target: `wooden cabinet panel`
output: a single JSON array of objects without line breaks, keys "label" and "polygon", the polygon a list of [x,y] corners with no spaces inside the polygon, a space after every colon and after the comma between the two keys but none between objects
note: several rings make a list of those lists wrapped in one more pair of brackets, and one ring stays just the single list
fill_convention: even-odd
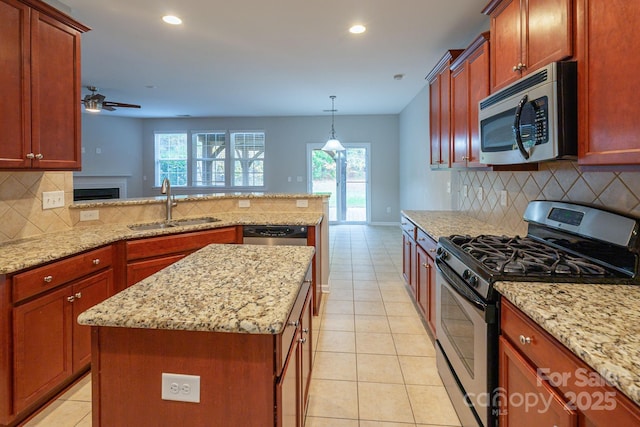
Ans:
[{"label": "wooden cabinet panel", "polygon": [[422,230],[418,228],[417,232],[416,259],[416,273],[417,295],[416,299],[419,306],[433,336],[436,336],[435,324],[436,320],[435,315],[435,307],[436,303],[435,294],[435,264],[434,259],[437,243]]},{"label": "wooden cabinet panel", "polygon": [[[31,99],[32,131],[31,148],[36,157],[32,166],[43,169],[80,170],[80,101],[81,97],[80,86],[80,32],[50,17],[34,11],[31,16]],[[40,160],[38,154],[43,155]]]},{"label": "wooden cabinet panel", "polygon": [[484,8],[483,13],[489,14],[491,23],[491,92],[504,87],[532,71],[536,70],[549,63],[573,56],[573,27],[574,17],[572,0],[493,0]]},{"label": "wooden cabinet panel", "polygon": [[300,404],[300,382],[299,380],[300,360],[298,348],[299,344],[296,339],[293,345],[292,351],[283,370],[280,381],[276,387],[278,410],[276,417],[278,421],[277,426],[286,427],[300,427],[302,415]]},{"label": "wooden cabinet panel", "polygon": [[301,401],[303,418],[308,406],[309,391],[311,380],[311,376],[314,358],[313,343],[313,331],[312,324],[313,318],[312,295],[309,295],[305,303],[305,307],[301,316],[301,348],[300,352],[301,358],[301,386],[302,390]]},{"label": "wooden cabinet panel", "polygon": [[455,168],[461,168],[483,166],[480,162],[480,139],[478,117],[479,108],[478,103],[489,94],[489,32],[482,34],[472,42],[468,48],[451,64],[451,94],[452,128],[453,134],[451,152],[451,166]]},{"label": "wooden cabinet panel", "polygon": [[[508,343],[511,348],[536,371],[536,374],[545,379],[548,386],[568,404],[571,409],[577,411],[580,426],[625,426],[640,425],[640,407],[614,388],[607,384],[603,378],[507,300],[502,297],[501,316],[502,340]],[[514,356],[508,356],[509,361],[503,362],[504,355],[500,357],[500,387],[508,387],[510,373],[509,364],[513,364]],[[536,413],[530,413],[528,417],[534,422],[538,419]],[[533,425],[544,425],[541,421]],[[522,420],[521,416],[516,420]],[[511,395],[507,393],[506,398]],[[522,425],[517,423],[512,425]]]},{"label": "wooden cabinet panel", "polygon": [[70,287],[66,287],[15,308],[13,313],[14,329],[14,365],[15,369],[14,388],[14,411],[18,412],[25,408],[72,374],[71,346],[72,320],[72,305],[67,299],[70,293]]},{"label": "wooden cabinet panel", "polygon": [[640,21],[640,2],[618,0],[611,2],[602,2],[590,0],[578,0],[577,4],[578,10],[578,97],[581,101],[578,105],[579,129],[578,162],[583,165],[640,165],[640,146],[637,135],[637,117],[640,112],[640,107],[632,95],[640,92],[640,81],[635,72],[640,66],[640,41],[636,30]]},{"label": "wooden cabinet panel", "polygon": [[7,168],[24,168],[31,164],[26,157],[31,148],[31,117],[28,107],[31,94],[29,61],[30,49],[30,34],[29,30],[30,8],[16,0],[0,0],[0,41],[0,64],[0,93],[2,93],[2,102],[0,102],[0,127],[2,134],[0,141],[0,167]]},{"label": "wooden cabinet panel", "polygon": [[[503,393],[501,397],[499,422],[501,427],[533,427],[544,426],[573,427],[577,426],[577,413],[571,409],[561,396],[542,378],[537,375],[536,369],[527,362],[502,336],[499,341],[499,381]],[[513,404],[518,400],[506,398],[509,396],[536,397],[520,404]]]},{"label": "wooden cabinet panel", "polygon": [[185,257],[185,254],[178,254],[165,257],[155,258],[148,260],[135,261],[127,264],[126,272],[127,276],[126,286],[128,287],[159,271]]},{"label": "wooden cabinet panel", "polygon": [[450,147],[452,143],[451,118],[451,73],[450,68],[452,61],[456,59],[462,52],[462,50],[448,50],[430,73],[426,77],[429,83],[430,89],[430,151],[431,155],[430,164],[432,168],[450,168]]},{"label": "wooden cabinet panel", "polygon": [[15,275],[12,280],[13,286],[13,301],[17,302],[69,282],[76,279],[111,266],[113,262],[112,246],[110,245],[105,247],[98,249],[60,261],[59,261],[21,273]]},{"label": "wooden cabinet panel", "polygon": [[240,243],[237,238],[236,226],[207,230],[177,234],[126,241],[127,261],[139,259],[148,258],[176,253],[190,253],[207,245],[213,243]]},{"label": "wooden cabinet panel", "polygon": [[88,29],[47,4],[36,1],[22,2],[14,0],[0,0],[0,19],[3,24],[0,33],[2,44],[0,48],[0,91],[3,95],[3,101],[0,107],[0,124],[3,131],[3,142],[0,146],[0,168],[11,169],[80,170],[80,34]]},{"label": "wooden cabinet panel", "polygon": [[413,295],[416,296],[415,269],[415,241],[405,232],[402,233],[403,243],[403,276],[405,281],[410,287]]},{"label": "wooden cabinet panel", "polygon": [[72,306],[73,342],[72,356],[73,360],[72,366],[74,372],[81,370],[89,364],[91,359],[91,329],[89,326],[79,325],[76,320],[79,314],[108,298],[113,287],[113,270],[109,269],[80,281],[73,285],[71,294],[74,298]]}]

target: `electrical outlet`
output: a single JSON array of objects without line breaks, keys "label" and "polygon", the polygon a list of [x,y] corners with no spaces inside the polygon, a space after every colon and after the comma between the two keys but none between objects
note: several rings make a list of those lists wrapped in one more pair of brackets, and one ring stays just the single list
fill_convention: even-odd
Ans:
[{"label": "electrical outlet", "polygon": [[508,206],[508,193],[506,190],[502,190],[500,193],[500,202],[501,206],[505,207]]},{"label": "electrical outlet", "polygon": [[477,199],[482,202],[484,194],[483,189],[482,187],[478,187],[476,191],[477,191]]},{"label": "electrical outlet", "polygon": [[164,400],[169,400],[200,403],[200,376],[168,373],[162,373],[162,383],[161,398]]},{"label": "electrical outlet", "polygon": [[308,206],[308,200],[304,199],[299,199],[301,200],[296,200],[296,206],[299,208],[307,208]]},{"label": "electrical outlet", "polygon": [[462,195],[464,198],[468,197],[468,185],[463,185],[462,190]]},{"label": "electrical outlet", "polygon": [[251,203],[250,200],[239,200],[238,203],[238,207],[243,208],[249,208]]},{"label": "electrical outlet", "polygon": [[449,181],[447,181],[446,191],[449,195],[451,192],[451,182]]},{"label": "electrical outlet", "polygon": [[49,192],[42,192],[42,199],[43,209],[51,209],[60,207],[64,207],[65,203],[64,198],[64,191],[53,191]]},{"label": "electrical outlet", "polygon": [[80,211],[80,221],[91,221],[98,220],[99,218],[99,211],[97,210],[82,210],[84,211]]}]

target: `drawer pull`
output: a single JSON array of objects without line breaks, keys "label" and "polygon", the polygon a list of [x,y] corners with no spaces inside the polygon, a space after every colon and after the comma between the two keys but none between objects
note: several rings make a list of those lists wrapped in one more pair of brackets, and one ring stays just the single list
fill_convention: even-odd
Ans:
[{"label": "drawer pull", "polygon": [[520,343],[523,345],[531,344],[532,340],[530,337],[525,337],[524,335],[520,335],[519,338]]},{"label": "drawer pull", "polygon": [[75,298],[75,296],[69,296],[68,298],[67,296],[67,301],[71,303],[74,302]]},{"label": "drawer pull", "polygon": [[429,248],[429,252],[434,253],[436,252],[436,249],[435,248],[431,248],[430,250]]},{"label": "drawer pull", "polygon": [[428,263],[424,263],[423,262],[422,267],[427,268],[429,268],[429,264]]},{"label": "drawer pull", "polygon": [[303,330],[302,328],[302,332],[305,334],[306,334],[310,331],[309,330],[308,328],[304,328]]},{"label": "drawer pull", "polygon": [[307,339],[305,338],[302,338],[298,339],[298,343],[299,342],[302,344],[306,343]]},{"label": "drawer pull", "polygon": [[53,279],[53,276],[49,275],[43,278],[44,282],[49,283],[51,283]]},{"label": "drawer pull", "polygon": [[297,320],[295,321],[290,321],[286,324],[289,326],[291,326],[298,327],[299,325],[299,321]]},{"label": "drawer pull", "polygon": [[75,298],[78,299],[82,298],[82,296],[81,292],[79,292],[75,294]]},{"label": "drawer pull", "polygon": [[35,155],[35,157],[36,159],[41,160],[44,158],[43,154],[39,153]]},{"label": "drawer pull", "polygon": [[98,258],[92,260],[93,265],[99,265],[100,263],[100,259]]}]

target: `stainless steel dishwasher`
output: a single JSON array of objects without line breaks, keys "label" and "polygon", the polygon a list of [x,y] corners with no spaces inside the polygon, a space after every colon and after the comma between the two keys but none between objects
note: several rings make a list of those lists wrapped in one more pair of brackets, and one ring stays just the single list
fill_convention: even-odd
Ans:
[{"label": "stainless steel dishwasher", "polygon": [[303,246],[307,245],[307,236],[308,232],[306,226],[250,225],[243,227],[243,244],[271,245],[290,245]]}]

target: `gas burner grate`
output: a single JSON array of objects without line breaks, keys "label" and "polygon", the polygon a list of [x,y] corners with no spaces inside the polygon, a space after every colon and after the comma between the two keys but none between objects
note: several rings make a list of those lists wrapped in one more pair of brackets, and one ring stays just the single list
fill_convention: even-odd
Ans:
[{"label": "gas burner grate", "polygon": [[532,276],[567,276],[590,277],[604,277],[607,273],[606,269],[583,257],[575,256],[529,238],[485,235],[475,237],[465,236],[452,236],[451,241],[465,252],[492,271],[506,275],[510,274]]}]

